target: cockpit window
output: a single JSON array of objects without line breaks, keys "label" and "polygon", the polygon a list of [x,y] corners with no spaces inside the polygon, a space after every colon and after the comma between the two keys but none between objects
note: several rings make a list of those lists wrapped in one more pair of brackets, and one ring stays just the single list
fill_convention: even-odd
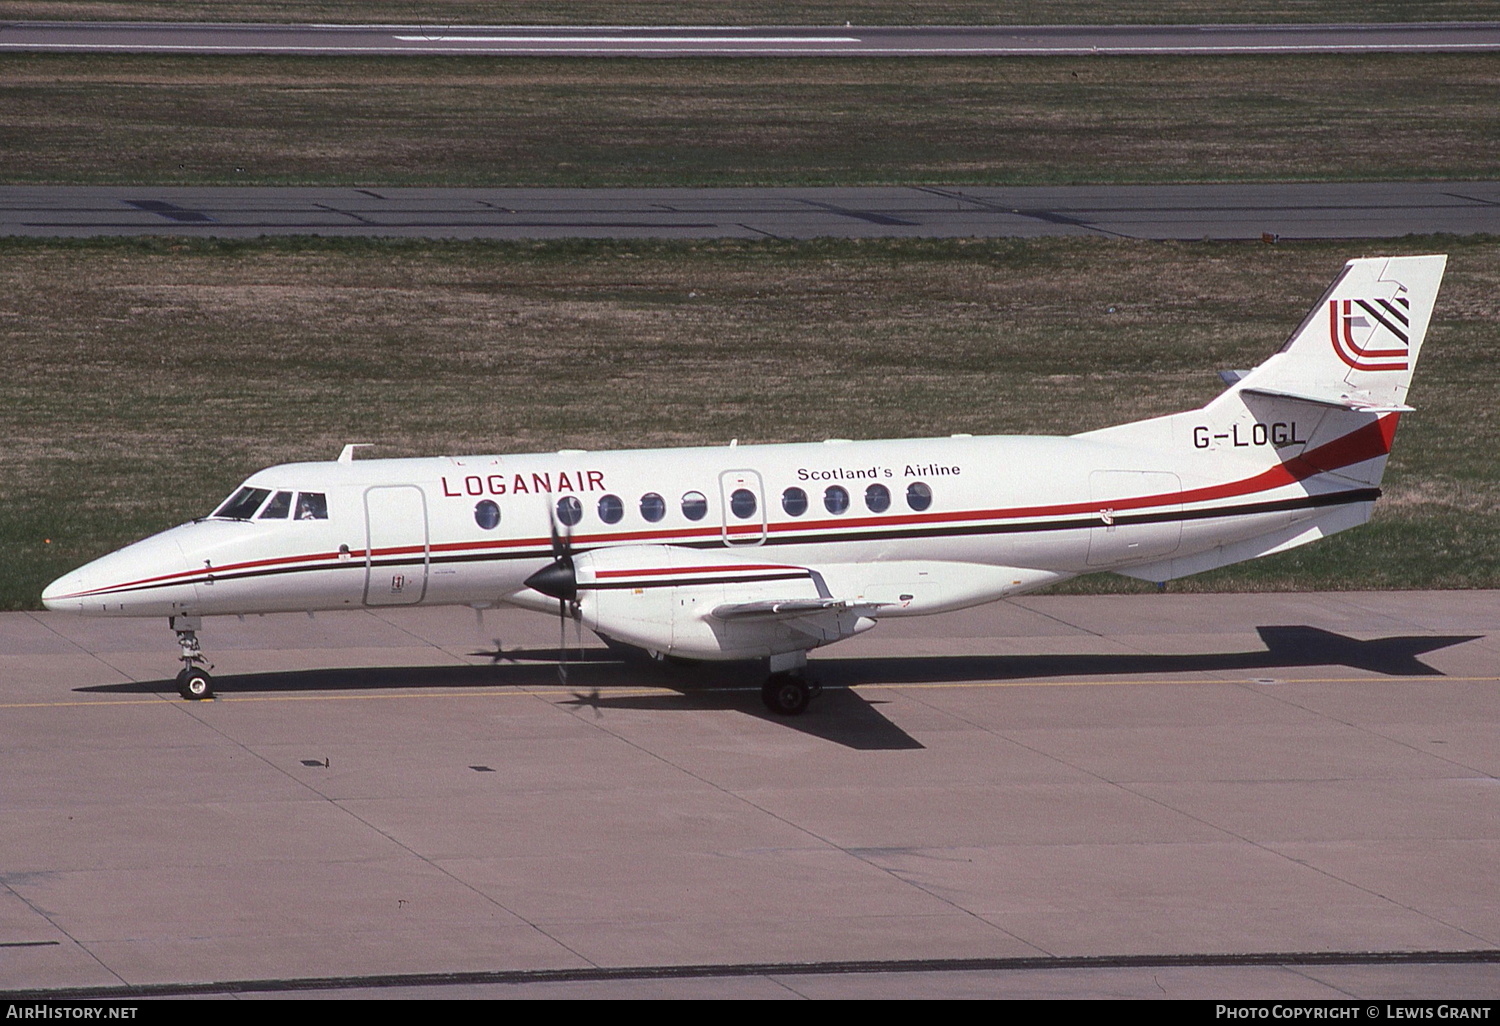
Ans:
[{"label": "cockpit window", "polygon": [[272,498],[261,512],[258,519],[284,519],[288,517],[291,509],[292,495],[291,491],[278,491]]},{"label": "cockpit window", "polygon": [[328,516],[326,497],[324,493],[310,493],[304,492],[299,494],[296,506],[295,520],[326,520]]},{"label": "cockpit window", "polygon": [[239,489],[216,510],[211,516],[223,518],[246,520],[251,518],[270,493],[270,489],[254,488],[246,486]]}]

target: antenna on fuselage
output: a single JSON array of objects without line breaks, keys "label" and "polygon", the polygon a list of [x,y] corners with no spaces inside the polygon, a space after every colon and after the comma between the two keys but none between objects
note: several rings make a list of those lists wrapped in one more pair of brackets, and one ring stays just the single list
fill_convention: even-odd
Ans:
[{"label": "antenna on fuselage", "polygon": [[353,462],[356,449],[362,447],[371,447],[376,443],[348,443],[342,449],[336,461],[341,464],[349,464]]}]

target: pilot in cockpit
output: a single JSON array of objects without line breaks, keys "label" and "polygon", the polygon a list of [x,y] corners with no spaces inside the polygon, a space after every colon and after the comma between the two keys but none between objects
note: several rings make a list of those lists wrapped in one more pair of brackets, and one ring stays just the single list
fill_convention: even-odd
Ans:
[{"label": "pilot in cockpit", "polygon": [[304,492],[299,494],[296,510],[295,519],[304,520],[327,519],[327,509],[326,498],[323,493],[312,493]]}]

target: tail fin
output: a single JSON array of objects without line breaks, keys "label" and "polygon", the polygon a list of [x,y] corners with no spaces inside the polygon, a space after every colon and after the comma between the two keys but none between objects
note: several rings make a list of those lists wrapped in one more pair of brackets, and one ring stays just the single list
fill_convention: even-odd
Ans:
[{"label": "tail fin", "polygon": [[1129,448],[1134,453],[1165,453],[1183,478],[1182,509],[1213,519],[1213,527],[1192,540],[1185,525],[1179,554],[1156,563],[1119,569],[1120,573],[1161,581],[1292,548],[1369,521],[1395,432],[1427,330],[1446,263],[1446,255],[1352,259],[1278,353],[1247,373],[1226,375],[1232,385],[1202,409],[1092,432],[1082,437]]},{"label": "tail fin", "polygon": [[1235,383],[1229,392],[1285,398],[1363,412],[1399,412],[1407,409],[1406,397],[1445,269],[1446,255],[1352,259],[1280,351]]},{"label": "tail fin", "polygon": [[1100,429],[1077,436],[1110,443],[1177,451],[1185,434],[1201,452],[1272,464],[1292,458],[1357,427],[1384,422],[1384,433],[1394,432],[1395,415],[1410,409],[1405,402],[1446,264],[1446,255],[1352,259],[1279,351],[1249,372],[1225,372],[1231,386],[1200,410]]}]

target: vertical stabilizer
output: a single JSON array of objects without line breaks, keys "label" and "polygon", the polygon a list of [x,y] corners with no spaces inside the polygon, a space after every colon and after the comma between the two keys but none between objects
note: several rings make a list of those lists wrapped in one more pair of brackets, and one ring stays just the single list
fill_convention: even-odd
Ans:
[{"label": "vertical stabilizer", "polygon": [[1279,351],[1251,371],[1236,376],[1229,388],[1201,409],[1095,431],[1077,437],[1116,445],[1144,465],[1144,453],[1166,454],[1184,484],[1170,507],[1186,517],[1176,556],[1118,571],[1158,582],[1291,548],[1367,522],[1377,498],[1395,433],[1432,314],[1447,259],[1444,255],[1352,259]]},{"label": "vertical stabilizer", "polygon": [[1286,397],[1349,409],[1383,412],[1406,410],[1406,397],[1445,269],[1446,255],[1353,259],[1279,352],[1237,382],[1231,391]]}]

